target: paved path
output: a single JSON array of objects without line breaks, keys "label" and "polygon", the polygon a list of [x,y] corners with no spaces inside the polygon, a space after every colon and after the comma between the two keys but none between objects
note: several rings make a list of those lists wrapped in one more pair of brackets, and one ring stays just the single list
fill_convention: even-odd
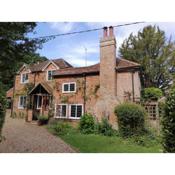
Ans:
[{"label": "paved path", "polygon": [[36,124],[25,123],[24,119],[13,119],[8,116],[10,115],[7,115],[5,123],[3,129],[3,135],[6,139],[0,143],[0,153],[68,153],[75,152],[73,149],[62,140],[60,138],[53,135],[48,132],[47,129],[41,126],[37,126]]}]

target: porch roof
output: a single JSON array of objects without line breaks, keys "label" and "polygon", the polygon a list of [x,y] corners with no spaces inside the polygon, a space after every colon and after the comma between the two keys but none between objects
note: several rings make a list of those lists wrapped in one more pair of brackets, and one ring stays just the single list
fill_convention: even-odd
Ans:
[{"label": "porch roof", "polygon": [[46,93],[52,95],[53,90],[46,82],[42,82],[40,83],[39,83],[28,93],[29,95],[34,94],[37,92],[38,93],[42,93],[41,88],[42,88],[46,91],[44,92],[48,92]]}]

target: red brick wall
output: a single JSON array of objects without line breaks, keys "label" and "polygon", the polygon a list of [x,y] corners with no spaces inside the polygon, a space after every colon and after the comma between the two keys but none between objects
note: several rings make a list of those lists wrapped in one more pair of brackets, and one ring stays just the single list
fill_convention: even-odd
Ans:
[{"label": "red brick wall", "polygon": [[[19,109],[18,106],[19,100],[19,96],[24,95],[28,94],[27,93],[25,89],[26,84],[22,84],[21,81],[21,74],[23,73],[30,73],[28,75],[29,80],[28,83],[33,83],[33,85],[35,81],[35,86],[37,83],[44,82],[46,81],[47,73],[48,70],[52,70],[56,69],[54,65],[50,64],[43,72],[31,73],[28,72],[30,72],[31,71],[25,68],[20,72],[20,74],[16,75],[15,80],[15,85],[14,96],[13,109],[13,113],[14,111],[17,115],[21,112],[22,114],[23,112],[25,116],[26,114],[26,109]],[[52,87],[54,87],[55,83],[55,81],[53,80],[49,81],[46,82]]]},{"label": "red brick wall", "polygon": [[[55,79],[56,85],[56,87],[54,91],[54,103],[57,104],[63,103],[62,99],[68,98],[66,103],[71,104],[84,104],[84,87],[83,83],[85,82],[85,77],[65,77],[63,78],[57,78]],[[99,86],[99,76],[87,76],[86,79],[86,89],[85,104],[85,108],[86,112],[90,112],[93,113],[93,107],[95,104],[98,98],[99,94],[99,90],[98,87],[95,94],[96,85],[97,86]],[[76,82],[76,90],[78,90],[74,93],[62,93],[62,85],[63,83],[67,83],[70,82]]]}]

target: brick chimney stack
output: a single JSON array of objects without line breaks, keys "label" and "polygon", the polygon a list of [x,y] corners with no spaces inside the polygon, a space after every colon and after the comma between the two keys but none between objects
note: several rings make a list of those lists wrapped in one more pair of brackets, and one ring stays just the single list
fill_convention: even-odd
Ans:
[{"label": "brick chimney stack", "polygon": [[103,38],[106,38],[108,35],[108,29],[109,28],[105,27],[103,29]]},{"label": "brick chimney stack", "polygon": [[116,64],[116,42],[114,34],[113,28],[111,25],[108,29],[108,27],[104,27],[103,30],[103,36],[100,41],[100,88],[101,96],[105,98],[107,97],[105,96],[115,96],[116,94],[116,70],[115,72]]},{"label": "brick chimney stack", "polygon": [[103,35],[101,39],[100,40],[100,77],[99,75],[100,83],[100,87],[99,91],[100,93],[97,102],[94,107],[95,114],[100,121],[102,117],[105,117],[110,120],[108,121],[112,124],[116,123],[115,125],[116,126],[112,125],[117,128],[116,118],[114,111],[115,106],[119,103],[116,90],[117,90],[117,86],[116,59],[116,42],[113,27],[111,26],[109,27],[104,27],[103,30]]},{"label": "brick chimney stack", "polygon": [[112,37],[114,36],[113,26],[110,26],[109,29],[109,36]]}]

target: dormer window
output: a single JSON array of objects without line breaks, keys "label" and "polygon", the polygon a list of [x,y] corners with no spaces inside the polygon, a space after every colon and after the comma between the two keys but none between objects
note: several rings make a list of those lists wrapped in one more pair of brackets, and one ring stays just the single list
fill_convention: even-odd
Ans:
[{"label": "dormer window", "polygon": [[21,83],[28,83],[28,73],[24,73],[22,74],[21,75]]},{"label": "dormer window", "polygon": [[53,76],[53,70],[49,70],[48,72],[47,70],[47,80],[49,81],[53,79],[52,74]]},{"label": "dormer window", "polygon": [[67,93],[76,92],[76,83],[75,82],[71,82],[69,83],[63,83],[62,86],[62,91],[63,93]]}]

